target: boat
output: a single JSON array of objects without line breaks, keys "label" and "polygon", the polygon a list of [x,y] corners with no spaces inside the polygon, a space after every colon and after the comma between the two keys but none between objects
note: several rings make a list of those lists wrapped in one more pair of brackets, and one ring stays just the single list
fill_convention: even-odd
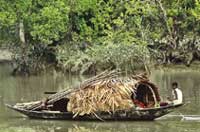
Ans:
[{"label": "boat", "polygon": [[96,115],[91,114],[87,115],[79,116],[74,117],[74,114],[71,112],[50,111],[32,111],[16,107],[17,106],[13,105],[6,104],[7,107],[16,111],[30,118],[35,119],[42,119],[61,120],[86,120],[84,121],[94,120],[99,121],[97,120],[106,121],[131,121],[138,120],[149,121],[154,120],[167,114],[171,112],[176,108],[181,106],[184,105],[183,102],[182,104],[174,105],[170,105],[156,108],[146,109],[141,109],[137,110],[133,109],[128,111],[125,110],[117,111],[114,113],[104,112],[100,112],[96,113]]},{"label": "boat", "polygon": [[105,71],[83,82],[77,87],[70,89],[65,90],[57,93],[54,93],[44,100],[35,101],[26,103],[19,103],[12,105],[6,104],[7,107],[31,118],[40,119],[72,120],[99,120],[104,121],[113,120],[117,121],[122,120],[154,120],[167,114],[171,112],[175,109],[183,105],[183,104],[171,104],[160,105],[159,101],[161,101],[157,86],[149,80],[147,76],[144,74],[133,75],[129,77],[125,78],[121,78],[118,72],[114,71]]}]

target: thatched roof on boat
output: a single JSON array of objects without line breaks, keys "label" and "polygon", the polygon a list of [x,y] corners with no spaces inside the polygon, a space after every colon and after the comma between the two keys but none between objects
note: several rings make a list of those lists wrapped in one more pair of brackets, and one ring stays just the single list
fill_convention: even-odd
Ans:
[{"label": "thatched roof on boat", "polygon": [[69,99],[68,105],[67,106],[67,110],[72,112],[76,115],[81,115],[94,113],[100,111],[110,112],[114,112],[118,110],[127,110],[132,108],[135,107],[133,101],[136,98],[138,90],[137,90],[140,86],[140,89],[144,89],[149,91],[149,95],[148,100],[149,100],[153,101],[154,105],[157,101],[161,101],[158,92],[158,88],[151,82],[148,79],[144,74],[137,75],[124,78],[121,78],[117,72],[113,71],[111,72],[107,72],[103,73],[84,83],[75,91],[67,95]]}]

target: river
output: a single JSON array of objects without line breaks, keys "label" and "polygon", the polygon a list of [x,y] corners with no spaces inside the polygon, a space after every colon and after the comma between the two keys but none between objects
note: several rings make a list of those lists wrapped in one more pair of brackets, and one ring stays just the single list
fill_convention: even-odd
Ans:
[{"label": "river", "polygon": [[200,117],[200,71],[196,70],[186,69],[154,70],[152,71],[151,80],[157,84],[160,88],[160,92],[163,97],[168,96],[171,92],[171,84],[174,80],[178,82],[184,94],[186,105],[178,109],[174,112],[166,116],[155,121],[136,121],[114,122],[106,122],[66,121],[39,120],[31,119],[24,117],[16,112],[10,110],[3,105],[6,103],[25,102],[45,98],[46,95],[42,94],[46,91],[59,91],[65,88],[71,86],[76,85],[86,77],[80,76],[76,76],[66,75],[55,73],[47,73],[43,75],[38,76],[24,77],[14,77],[10,75],[12,69],[9,64],[0,64],[0,132],[117,132],[121,131],[128,132],[171,132],[200,132],[200,119],[195,117],[190,119],[183,118],[190,115],[191,115]]}]

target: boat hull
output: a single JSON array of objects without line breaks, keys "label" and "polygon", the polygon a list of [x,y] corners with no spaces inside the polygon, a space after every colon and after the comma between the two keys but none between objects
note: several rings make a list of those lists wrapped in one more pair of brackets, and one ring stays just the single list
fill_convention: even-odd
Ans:
[{"label": "boat hull", "polygon": [[142,109],[138,110],[134,109],[130,110],[117,111],[114,113],[102,112],[98,112],[94,114],[92,114],[81,116],[75,116],[74,118],[74,114],[70,112],[63,112],[45,111],[31,111],[19,108],[14,105],[9,105],[7,104],[6,106],[13,110],[17,111],[22,114],[28,116],[29,118],[40,119],[45,119],[64,120],[103,120],[101,121],[111,120],[115,121],[122,120],[153,120],[157,118],[161,117],[173,111],[173,109],[183,105],[183,104],[176,105],[172,105],[156,108]]}]

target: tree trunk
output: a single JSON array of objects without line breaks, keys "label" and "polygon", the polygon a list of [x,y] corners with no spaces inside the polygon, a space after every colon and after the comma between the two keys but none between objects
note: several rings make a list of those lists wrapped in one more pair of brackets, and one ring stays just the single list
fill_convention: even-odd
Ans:
[{"label": "tree trunk", "polygon": [[156,2],[157,2],[160,9],[163,14],[163,19],[165,23],[167,30],[169,34],[169,40],[172,44],[172,46],[175,50],[177,46],[177,44],[173,36],[173,34],[172,30],[168,21],[167,12],[163,6],[162,2],[160,1],[162,0],[156,0]]},{"label": "tree trunk", "polygon": [[23,45],[24,48],[25,42],[25,38],[24,25],[23,20],[20,20],[19,27],[19,35],[20,41]]}]

